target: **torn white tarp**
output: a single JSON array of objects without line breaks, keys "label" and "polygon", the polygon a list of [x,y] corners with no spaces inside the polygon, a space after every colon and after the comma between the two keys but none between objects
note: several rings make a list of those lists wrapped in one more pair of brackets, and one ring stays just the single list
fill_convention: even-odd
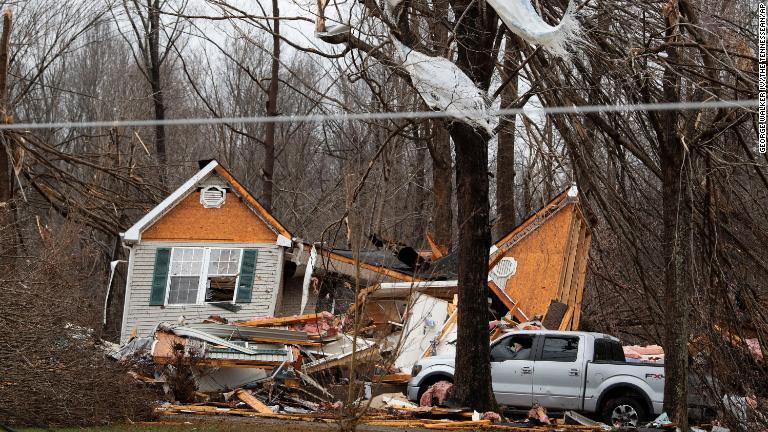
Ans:
[{"label": "torn white tarp", "polygon": [[336,24],[325,26],[325,31],[316,31],[315,35],[322,40],[325,39],[330,39],[342,36],[350,33],[351,27],[347,24],[341,23]]},{"label": "torn white tarp", "polygon": [[551,53],[561,57],[568,57],[567,44],[575,38],[579,30],[579,25],[575,15],[575,5],[573,0],[570,1],[565,14],[557,26],[552,26],[546,23],[538,14],[529,0],[487,0],[488,4],[495,10],[508,29],[528,42],[541,46]]},{"label": "torn white tarp", "polygon": [[302,287],[301,309],[300,310],[299,315],[303,314],[309,297],[309,289],[316,260],[317,258],[317,254],[316,247],[313,245],[311,249],[309,257],[307,261]]},{"label": "torn white tarp", "polygon": [[487,104],[484,94],[460,68],[449,60],[442,57],[433,57],[411,49],[393,37],[393,41],[402,60],[402,66],[410,76],[414,86],[424,101],[430,108],[448,113],[452,117],[466,122],[476,128],[485,131],[489,136],[493,134],[493,129],[486,114]]}]

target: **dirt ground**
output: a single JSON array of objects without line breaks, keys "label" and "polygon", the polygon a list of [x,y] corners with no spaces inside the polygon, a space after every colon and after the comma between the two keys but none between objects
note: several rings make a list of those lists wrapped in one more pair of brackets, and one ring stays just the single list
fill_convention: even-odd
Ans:
[{"label": "dirt ground", "polygon": [[[104,426],[100,427],[53,429],[62,432],[100,432],[104,431],[121,432],[179,432],[184,431],[207,432],[222,432],[226,431],[239,432],[330,432],[338,431],[338,425],[331,423],[283,420],[252,417],[222,416],[210,416],[177,414],[175,415],[164,415],[154,422]],[[367,432],[402,432],[406,429],[399,428],[364,425],[359,425],[357,430]],[[408,432],[433,432],[427,429],[408,428]],[[43,429],[21,429],[25,432],[32,432],[43,431]]]}]

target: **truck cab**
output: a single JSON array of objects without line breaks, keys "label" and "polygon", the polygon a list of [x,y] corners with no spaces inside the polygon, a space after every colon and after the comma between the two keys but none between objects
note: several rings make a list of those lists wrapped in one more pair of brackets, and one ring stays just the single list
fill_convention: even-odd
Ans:
[{"label": "truck cab", "polygon": [[[551,410],[571,410],[598,414],[606,423],[636,424],[663,410],[663,368],[657,365],[627,363],[618,339],[601,333],[531,330],[510,332],[492,342],[490,352],[493,389],[497,402],[508,407],[528,409],[535,402]],[[423,359],[414,366],[408,390],[410,400],[418,400],[429,385],[440,380],[452,381],[454,358],[437,356]]]}]

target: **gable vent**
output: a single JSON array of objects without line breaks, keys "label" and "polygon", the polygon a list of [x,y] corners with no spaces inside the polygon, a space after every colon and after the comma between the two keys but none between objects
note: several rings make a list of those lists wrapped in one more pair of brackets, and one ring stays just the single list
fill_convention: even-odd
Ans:
[{"label": "gable vent", "polygon": [[209,186],[202,189],[200,193],[200,201],[202,205],[206,208],[218,208],[222,206],[225,200],[225,196],[226,192],[223,188],[216,186]]}]

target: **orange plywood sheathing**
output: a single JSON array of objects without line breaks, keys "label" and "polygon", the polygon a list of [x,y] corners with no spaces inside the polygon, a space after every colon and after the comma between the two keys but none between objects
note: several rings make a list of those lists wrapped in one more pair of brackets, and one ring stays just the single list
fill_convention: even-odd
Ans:
[{"label": "orange plywood sheathing", "polygon": [[177,240],[203,242],[208,241],[215,242],[274,243],[277,239],[277,234],[243,202],[243,200],[234,194],[227,194],[224,204],[219,208],[205,208],[200,202],[200,192],[193,192],[181,201],[142,233],[142,240],[161,240],[172,241]]},{"label": "orange plywood sheathing", "polygon": [[566,262],[567,245],[573,218],[575,217],[575,203],[566,203],[555,212],[548,214],[546,220],[540,223],[536,229],[528,233],[505,251],[498,259],[506,256],[514,258],[517,263],[516,273],[508,278],[503,291],[516,301],[514,312],[517,319],[527,320],[517,311],[523,311],[526,317],[543,316],[546,312],[552,299],[556,299],[563,272],[563,268]]},{"label": "orange plywood sheathing", "polygon": [[185,346],[187,342],[187,338],[186,338],[169,333],[159,331],[156,332],[154,337],[156,342],[154,344],[152,350],[152,355],[156,363],[164,361],[169,362],[175,358],[176,354],[175,346]]},{"label": "orange plywood sheathing", "polygon": [[245,199],[249,205],[253,207],[266,222],[280,234],[289,239],[293,238],[288,230],[262,206],[226,169],[219,165],[214,168],[215,172],[225,179],[241,197]]},{"label": "orange plywood sheathing", "polygon": [[539,219],[543,218],[548,214],[557,210],[567,197],[567,191],[564,191],[551,201],[543,208],[528,218],[511,232],[495,243],[498,250],[491,256],[489,264],[489,269],[491,269],[505,256],[507,250],[516,244],[516,237],[529,229]]}]

